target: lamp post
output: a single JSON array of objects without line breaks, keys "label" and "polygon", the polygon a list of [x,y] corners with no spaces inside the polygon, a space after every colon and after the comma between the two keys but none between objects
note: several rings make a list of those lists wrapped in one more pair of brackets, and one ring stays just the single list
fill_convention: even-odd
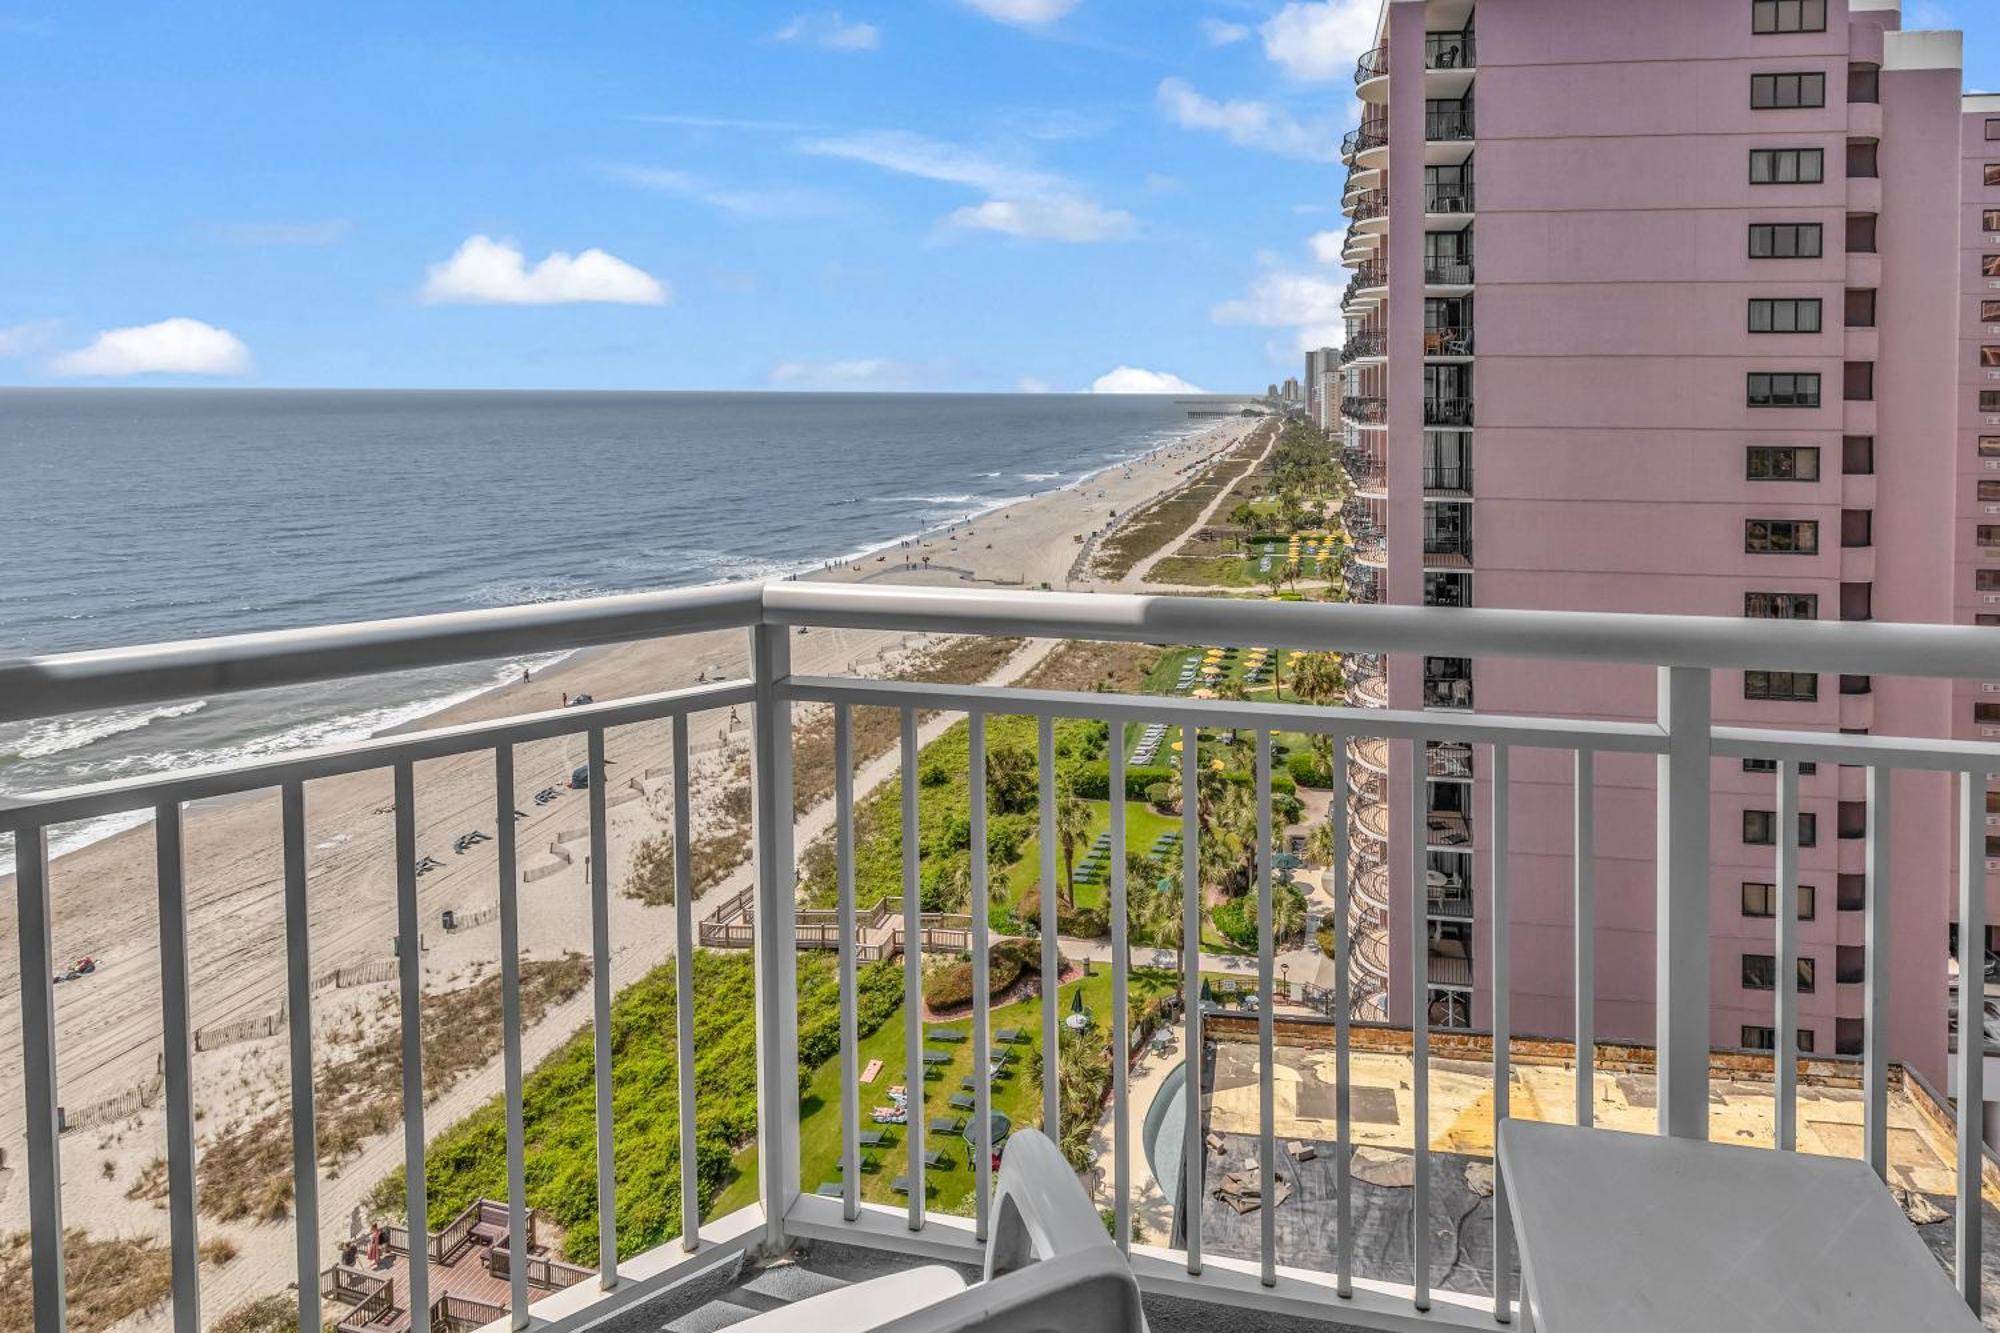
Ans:
[{"label": "lamp post", "polygon": [[1281,977],[1281,997],[1289,1002],[1289,982],[1288,978],[1289,968],[1289,962],[1281,962],[1279,966]]}]

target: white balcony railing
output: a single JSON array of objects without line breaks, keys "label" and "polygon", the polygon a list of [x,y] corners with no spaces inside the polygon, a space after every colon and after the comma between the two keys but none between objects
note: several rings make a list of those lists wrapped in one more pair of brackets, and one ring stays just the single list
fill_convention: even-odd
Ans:
[{"label": "white balcony railing", "polygon": [[[610,1108],[610,954],[604,782],[590,784],[600,1276],[543,1298],[537,1325],[572,1328],[752,1246],[815,1238],[975,1262],[992,1201],[987,986],[988,867],[973,858],[971,932],[977,1186],[971,1223],[926,1215],[924,1116],[907,1124],[908,1208],[892,1212],[861,1202],[855,1071],[843,1068],[843,1196],[820,1198],[801,1177],[794,911],[793,707],[824,704],[834,714],[843,1060],[855,1054],[852,710],[872,706],[900,711],[905,828],[916,818],[916,715],[935,711],[969,718],[970,771],[982,773],[988,716],[1038,718],[1044,858],[1053,857],[1051,734],[1056,718],[1169,724],[1193,755],[1200,727],[1254,734],[1262,844],[1270,845],[1271,734],[1278,729],[1330,736],[1334,792],[1345,790],[1351,743],[1382,737],[1395,760],[1386,791],[1399,810],[1416,811],[1427,794],[1410,750],[1435,740],[1482,748],[1482,838],[1508,848],[1509,756],[1520,747],[1597,754],[1653,755],[1657,765],[1656,1072],[1659,1133],[1701,1139],[1710,1125],[1711,761],[1757,758],[1777,761],[1777,901],[1794,896],[1799,764],[1864,767],[1868,792],[1863,1155],[1879,1176],[1888,1172],[1890,775],[1898,769],[1958,775],[1963,864],[1982,866],[1985,773],[2000,770],[2000,744],[1715,726],[1709,713],[1713,672],[1746,668],[1941,678],[2000,677],[2000,649],[1989,631],[1970,628],[1779,622],[777,583],[709,588],[0,662],[0,722],[723,629],[747,632],[750,678],[0,801],[0,830],[15,836],[35,1330],[62,1333],[66,1317],[47,831],[51,825],[123,812],[152,812],[158,849],[167,1174],[175,1333],[201,1328],[182,815],[187,802],[275,788],[281,794],[298,1284],[302,1328],[322,1326],[304,787],[329,775],[386,770],[392,775],[399,936],[419,938],[415,765],[449,755],[491,755],[495,781],[509,1232],[526,1235],[514,746],[580,734],[599,773],[607,727],[674,720],[680,1153],[695,1161],[687,717],[717,707],[752,709],[758,1181],[755,1205],[697,1226],[696,1171],[682,1172],[685,1236],[660,1250],[620,1258]],[[1631,664],[1657,672],[1658,712],[1651,721],[1572,720],[797,676],[789,664],[793,631],[809,627]],[[1347,1172],[1337,1175],[1333,1259],[1324,1270],[1280,1266],[1268,1207],[1257,1262],[1205,1255],[1202,1207],[1185,1207],[1182,1244],[1127,1247],[1149,1291],[1324,1317],[1367,1328],[1480,1327],[1516,1314],[1508,1213],[1495,1209],[1490,1297],[1432,1290],[1433,1228],[1412,1226],[1409,1283],[1356,1274]],[[1387,984],[1409,1014],[1415,1125],[1426,1125],[1429,1094],[1425,848],[1391,847],[1407,863],[1395,884],[1396,971]],[[1980,1270],[1982,1050],[1972,1041],[1956,1052],[1956,1273],[1976,1308]],[[399,952],[407,1224],[412,1235],[427,1232],[421,949]],[[1509,857],[1481,857],[1495,1121],[1510,1115]],[[1260,858],[1257,1034],[1263,1180],[1273,1178],[1273,962],[1269,858]],[[1332,1004],[1340,1143],[1350,1142],[1351,948],[1338,930]],[[1130,1049],[1124,859],[1110,858],[1112,1033]],[[1134,1193],[1126,1063],[1113,1060],[1111,1175],[1121,1239]],[[1188,763],[1182,827],[1187,921],[1200,920],[1199,808]],[[1775,1061],[1775,1146],[1795,1148],[1798,1065]],[[905,956],[905,1057],[920,1068],[919,957]],[[1336,922],[1350,919],[1349,831],[1333,819]],[[1203,1180],[1203,1097],[1185,1096],[1185,1170]],[[1961,933],[1984,933],[1984,874],[1964,875],[1958,908]],[[905,838],[902,907],[906,939],[920,926],[915,838]],[[1577,1086],[1588,1090],[1595,1046],[1589,1002],[1576,1005]],[[1780,987],[1771,1011],[1777,1049],[1795,1046],[1797,997]],[[1792,913],[1776,914],[1776,975],[1791,975],[1799,946]],[[1042,895],[1044,975],[1057,972],[1056,894]],[[1431,1143],[1414,1136],[1416,1217],[1426,1217]],[[1190,991],[1181,1012],[1186,1053],[1202,1051],[1204,1010]],[[510,1266],[512,1324],[529,1324],[528,1265]],[[985,847],[985,783],[970,783],[970,846]],[[1587,930],[1573,942],[1580,994],[1589,995],[1594,940]],[[425,1265],[414,1265],[399,1304],[432,1308]],[[1184,931],[1183,985],[1200,976],[1199,930]],[[1044,1079],[1044,1120],[1053,1138],[1061,1117],[1056,1078]],[[1110,791],[1124,791],[1124,747],[1109,746]],[[1043,1006],[1043,1050],[1056,1051],[1057,1004]],[[1109,801],[1111,846],[1124,845],[1124,803]],[[1588,877],[1578,880],[1578,919],[1590,920]]]}]

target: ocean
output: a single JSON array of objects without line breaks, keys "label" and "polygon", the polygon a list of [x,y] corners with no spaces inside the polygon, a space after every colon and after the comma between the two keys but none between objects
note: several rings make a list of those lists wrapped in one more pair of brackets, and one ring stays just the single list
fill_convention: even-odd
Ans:
[{"label": "ocean", "polygon": [[[118,390],[0,390],[0,658],[766,577],[849,557],[1088,476],[1213,425],[1170,397],[971,395]],[[513,661],[0,726],[0,795],[335,743],[408,723],[541,663]],[[52,851],[64,851],[139,821],[139,817],[53,831]],[[11,848],[0,838],[0,875],[11,869]]]}]

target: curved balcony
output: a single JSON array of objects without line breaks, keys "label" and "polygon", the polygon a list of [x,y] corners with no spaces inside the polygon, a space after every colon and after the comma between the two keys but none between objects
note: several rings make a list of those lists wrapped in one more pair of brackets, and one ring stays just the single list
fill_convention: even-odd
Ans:
[{"label": "curved balcony", "polygon": [[1390,836],[1390,808],[1385,802],[1363,799],[1351,799],[1348,808],[1353,828],[1370,836],[1379,842],[1386,843]]},{"label": "curved balcony", "polygon": [[1387,866],[1379,864],[1350,867],[1350,886],[1356,906],[1364,905],[1380,914],[1386,914],[1389,910],[1389,878]]},{"label": "curved balcony", "polygon": [[1386,398],[1378,396],[1352,395],[1341,398],[1340,413],[1344,419],[1363,425],[1381,425],[1386,419]]},{"label": "curved balcony", "polygon": [[1361,707],[1378,708],[1387,708],[1389,704],[1386,676],[1374,675],[1351,681],[1348,692],[1349,701]]},{"label": "curved balcony", "polygon": [[1351,954],[1357,970],[1386,982],[1390,973],[1390,947],[1386,929],[1371,929],[1353,932]]},{"label": "curved balcony", "polygon": [[1386,148],[1388,141],[1388,125],[1385,117],[1366,117],[1355,129],[1348,131],[1343,138],[1340,151],[1342,159],[1352,165],[1360,155]]},{"label": "curved balcony", "polygon": [[1379,103],[1387,101],[1387,80],[1389,69],[1389,56],[1387,44],[1383,43],[1363,53],[1356,62],[1354,77],[1358,96],[1365,101]]},{"label": "curved balcony", "polygon": [[1382,188],[1382,174],[1379,168],[1364,164],[1359,164],[1350,168],[1343,183],[1342,190],[1342,204],[1357,197],[1365,191]]},{"label": "curved balcony", "polygon": [[1388,772],[1388,741],[1383,738],[1355,738],[1349,745],[1349,757],[1359,766],[1386,776]]},{"label": "curved balcony", "polygon": [[1381,330],[1361,330],[1348,335],[1340,351],[1340,363],[1344,365],[1363,359],[1380,359],[1386,352],[1386,335]]},{"label": "curved balcony", "polygon": [[1386,778],[1384,774],[1350,763],[1347,767],[1348,784],[1350,796],[1379,801],[1386,799]]},{"label": "curved balcony", "polygon": [[1354,559],[1357,564],[1371,568],[1386,569],[1387,563],[1386,538],[1378,535],[1372,535],[1364,537],[1356,537],[1351,545]]},{"label": "curved balcony", "polygon": [[1343,202],[1344,210],[1351,219],[1355,228],[1379,231],[1386,228],[1389,199],[1387,191],[1379,188],[1366,190]]}]

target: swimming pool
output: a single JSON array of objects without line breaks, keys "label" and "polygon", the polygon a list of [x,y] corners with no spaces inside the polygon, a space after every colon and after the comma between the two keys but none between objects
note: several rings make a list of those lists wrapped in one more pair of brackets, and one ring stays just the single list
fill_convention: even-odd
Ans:
[{"label": "swimming pool", "polygon": [[[1142,1140],[1148,1166],[1163,1195],[1170,1204],[1175,1204],[1181,1179],[1185,1130],[1185,1092],[1186,1066],[1184,1061],[1165,1076],[1144,1118]],[[1171,1168],[1163,1172],[1158,1164],[1167,1161]]]}]

